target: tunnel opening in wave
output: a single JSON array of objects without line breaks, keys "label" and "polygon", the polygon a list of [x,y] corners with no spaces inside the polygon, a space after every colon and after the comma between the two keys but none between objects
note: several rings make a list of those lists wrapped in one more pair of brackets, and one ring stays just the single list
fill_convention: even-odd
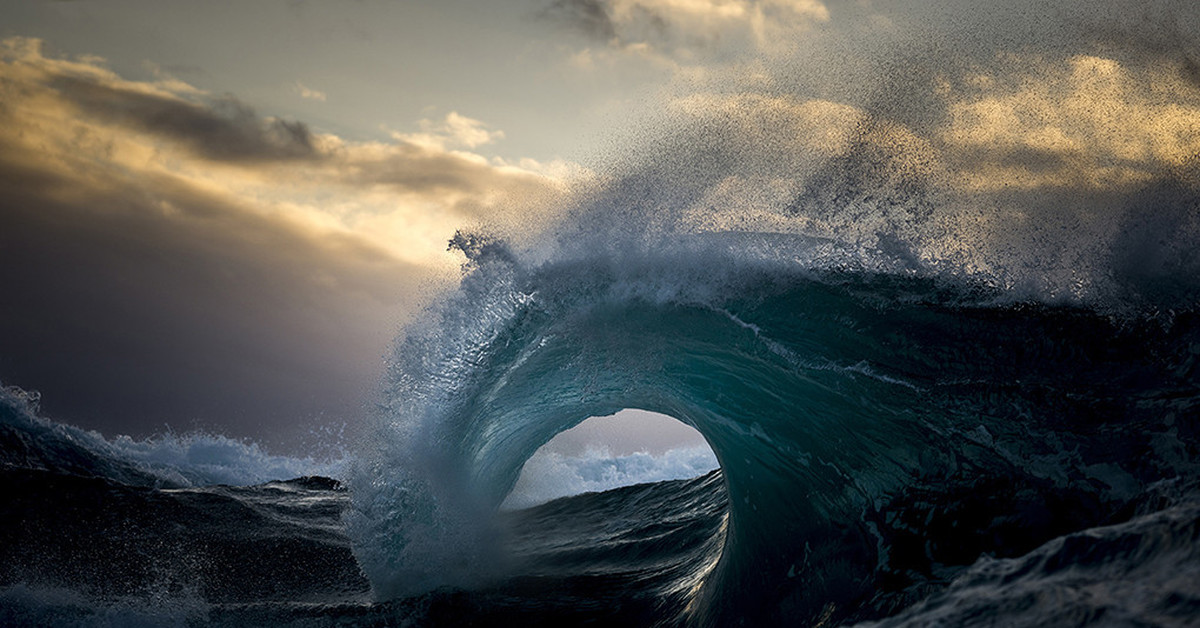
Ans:
[{"label": "tunnel opening in wave", "polygon": [[694,428],[670,416],[650,411],[628,408],[610,415],[589,417],[578,425],[558,434],[540,448],[524,463],[519,478],[501,506],[506,509],[526,508],[563,497],[602,492],[628,486],[690,479],[702,476],[719,468],[716,455],[701,433]]},{"label": "tunnel opening in wave", "polygon": [[616,412],[590,417],[554,435],[525,461],[520,476],[497,513],[507,571],[499,590],[537,596],[547,608],[569,608],[578,613],[580,590],[589,605],[599,603],[613,612],[612,617],[639,624],[676,622],[696,598],[726,549],[730,505],[728,491],[716,454],[698,429],[667,414],[627,407]]}]

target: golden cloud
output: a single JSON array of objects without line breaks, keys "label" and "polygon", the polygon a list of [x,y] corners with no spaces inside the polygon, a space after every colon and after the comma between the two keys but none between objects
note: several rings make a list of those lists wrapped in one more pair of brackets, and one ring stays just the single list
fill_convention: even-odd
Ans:
[{"label": "golden cloud", "polygon": [[300,228],[314,236],[357,237],[407,262],[449,270],[458,265],[444,244],[456,230],[479,222],[525,234],[539,230],[539,220],[548,219],[573,183],[587,178],[585,170],[568,164],[541,164],[532,160],[491,160],[470,150],[500,140],[504,133],[454,111],[439,120],[423,120],[415,134],[393,133],[391,141],[351,142],[295,122],[259,115],[250,107],[230,97],[215,98],[174,79],[153,82],[127,81],[104,67],[102,60],[92,57],[69,59],[46,56],[38,39],[12,38],[0,45],[0,118],[0,161],[29,170],[44,170],[76,182],[47,192],[81,204],[95,191],[121,185],[152,197],[160,195],[159,183],[169,181],[189,187],[230,205]]},{"label": "golden cloud", "polygon": [[1007,73],[977,73],[955,83],[944,81],[939,89],[946,101],[949,121],[940,138],[949,153],[957,155],[966,185],[977,190],[1026,189],[1045,187],[1107,188],[1143,184],[1200,156],[1200,91],[1169,68],[1149,69],[1134,73],[1112,59],[1080,55],[1061,62],[1015,57],[1001,60]]}]

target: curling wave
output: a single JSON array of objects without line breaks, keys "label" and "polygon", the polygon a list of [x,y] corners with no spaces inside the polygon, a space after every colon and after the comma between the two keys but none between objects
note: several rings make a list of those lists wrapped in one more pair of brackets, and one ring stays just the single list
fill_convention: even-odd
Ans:
[{"label": "curling wave", "polygon": [[377,427],[351,477],[354,499],[347,521],[358,559],[380,599],[397,599],[442,587],[474,588],[505,575],[502,537],[493,522],[524,464],[542,444],[587,418],[633,407],[672,416],[701,432],[715,453],[728,495],[728,527],[718,562],[695,561],[686,600],[664,605],[655,621],[707,625],[837,622],[886,616],[937,590],[980,557],[1016,557],[1064,534],[1128,519],[1127,505],[1157,481],[1196,478],[1200,275],[1200,229],[1194,159],[1148,171],[1139,179],[1097,183],[1089,162],[1071,177],[1009,189],[968,177],[986,171],[994,155],[927,138],[865,110],[784,96],[734,96],[706,99],[698,117],[580,198],[548,232],[499,236],[461,232],[449,244],[465,256],[463,282],[398,339]]},{"label": "curling wave", "polygon": [[633,407],[673,416],[702,432],[717,456],[729,498],[728,530],[719,561],[687,576],[702,584],[657,619],[668,622],[723,623],[734,618],[772,623],[878,616],[905,606],[983,556],[1016,557],[1062,534],[1119,521],[1125,505],[1163,478],[1195,478],[1200,330],[1193,312],[1177,312],[1171,319],[1117,318],[1082,307],[1011,301],[997,288],[916,275],[804,268],[736,256],[745,246],[714,248],[688,259],[671,250],[609,259],[573,259],[524,269],[502,244],[473,241],[464,246],[474,265],[457,295],[441,306],[430,326],[407,337],[398,347],[389,406],[376,439],[382,447],[357,470],[350,527],[357,555],[377,594],[389,599],[440,586],[474,587],[496,576],[485,565],[499,564],[490,513],[504,501],[525,461],[547,440],[587,418]]}]

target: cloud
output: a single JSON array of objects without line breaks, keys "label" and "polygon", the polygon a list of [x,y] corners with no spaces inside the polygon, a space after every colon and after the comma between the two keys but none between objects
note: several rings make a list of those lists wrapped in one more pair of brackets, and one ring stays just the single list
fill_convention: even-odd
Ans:
[{"label": "cloud", "polygon": [[608,41],[616,37],[616,26],[609,14],[608,3],[603,0],[557,0],[544,9],[542,15],[547,18],[559,21],[566,25],[577,29],[585,34],[604,42]]},{"label": "cloud", "polygon": [[7,158],[0,170],[0,284],[11,297],[0,310],[0,338],[5,339],[0,368],[4,381],[42,390],[48,415],[112,433],[148,434],[166,426],[207,428],[237,437],[254,437],[274,445],[294,445],[317,420],[353,422],[381,369],[378,357],[401,319],[411,311],[413,288],[430,274],[353,235],[320,234],[292,221],[274,219],[170,177],[122,178],[98,187],[89,177],[33,165],[22,168]]},{"label": "cloud", "polygon": [[151,82],[127,81],[103,67],[102,60],[50,58],[42,54],[38,40],[11,39],[4,42],[1,70],[5,77],[8,124],[0,132],[13,146],[10,155],[24,150],[21,159],[51,168],[69,168],[100,186],[122,172],[171,176],[220,197],[257,199],[247,210],[326,232],[348,232],[387,249],[409,262],[454,269],[458,262],[445,251],[445,241],[464,225],[487,223],[499,228],[519,222],[515,232],[530,233],[537,221],[551,214],[571,183],[561,176],[587,176],[578,168],[545,169],[528,160],[500,161],[470,151],[500,140],[505,135],[481,121],[453,111],[440,119],[419,121],[416,133],[393,133],[390,141],[349,142],[329,133],[319,133],[300,122],[262,116],[232,96],[212,97],[172,78]]},{"label": "cloud", "polygon": [[296,122],[261,115],[233,96],[214,96],[160,73],[155,81],[129,81],[108,70],[101,58],[48,56],[38,40],[17,38],[0,43],[0,285],[11,296],[0,309],[0,377],[6,383],[42,390],[49,415],[99,429],[143,434],[190,421],[230,434],[295,445],[317,423],[354,418],[379,378],[386,346],[398,327],[438,289],[452,284],[460,260],[445,245],[456,230],[478,224],[510,225],[515,232],[535,233],[569,185],[572,168],[522,160],[500,161],[469,151],[504,137],[481,121],[453,112],[439,120],[420,122],[416,133],[373,142],[349,141]]},{"label": "cloud", "polygon": [[[31,124],[54,115],[80,115],[97,123],[111,123],[177,142],[198,156],[219,161],[270,161],[311,158],[315,156],[312,134],[304,124],[259,116],[248,106],[229,96],[194,103],[183,96],[203,96],[203,92],[170,77],[153,83],[124,81],[101,66],[102,59],[87,56],[75,61],[43,57],[39,40],[12,38],[4,41],[0,53],[8,85],[5,90],[17,108],[33,109],[36,101],[43,110],[24,122]],[[86,122],[78,121],[71,126],[79,127]]]},{"label": "cloud", "polygon": [[168,94],[158,94],[71,76],[57,76],[47,84],[56,90],[68,101],[100,120],[109,121],[180,142],[200,156],[219,161],[273,161],[316,158],[311,131],[303,123],[259,116],[252,108],[229,95],[203,104],[192,103]]},{"label": "cloud", "polygon": [[313,89],[312,89],[297,81],[295,84],[295,88],[302,98],[322,102],[326,102],[327,98],[327,93]]},{"label": "cloud", "polygon": [[960,161],[966,184],[979,189],[1056,187],[1109,188],[1142,185],[1200,157],[1200,89],[1170,67],[1132,72],[1116,60],[1081,54],[1060,62],[1017,56],[1001,60],[1002,72],[979,72],[940,86],[949,120],[940,139]]},{"label": "cloud", "polygon": [[456,147],[474,148],[496,142],[504,137],[504,132],[488,130],[487,125],[481,121],[467,117],[452,111],[439,121],[424,119],[419,122],[420,133],[411,134],[395,133],[392,137],[403,142],[439,150]]},{"label": "cloud", "polygon": [[557,0],[543,11],[543,15],[607,44],[614,49],[637,54],[651,51],[685,62],[732,56],[747,56],[790,49],[790,39],[815,24],[830,21],[830,12],[820,0]]}]

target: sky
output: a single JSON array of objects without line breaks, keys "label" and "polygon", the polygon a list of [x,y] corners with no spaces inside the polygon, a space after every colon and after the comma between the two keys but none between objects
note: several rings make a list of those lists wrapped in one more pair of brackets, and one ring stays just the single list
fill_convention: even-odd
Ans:
[{"label": "sky", "polygon": [[[719,0],[307,1],[6,1],[0,28],[0,382],[42,392],[45,415],[110,435],[205,429],[295,452],[348,425],[352,431],[373,404],[392,339],[435,295],[455,285],[461,260],[446,244],[458,229],[483,228],[517,240],[550,230],[574,197],[598,188],[671,136],[702,143],[738,135],[750,166],[708,186],[706,199],[741,204],[739,219],[771,228],[771,199],[797,193],[785,170],[802,171],[869,141],[901,156],[896,163],[937,172],[955,188],[994,198],[1070,188],[1101,204],[1108,193],[1194,171],[1200,140],[1200,12],[1191,1],[1013,1],[996,5],[963,0]],[[1020,234],[1020,223],[971,226]],[[679,135],[694,127],[725,129],[719,133]]]}]

